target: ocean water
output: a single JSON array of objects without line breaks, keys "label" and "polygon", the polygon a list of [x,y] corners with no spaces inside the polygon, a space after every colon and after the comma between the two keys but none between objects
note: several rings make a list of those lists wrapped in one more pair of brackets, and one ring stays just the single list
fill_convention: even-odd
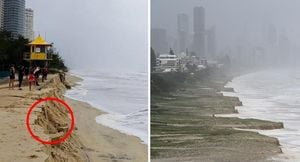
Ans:
[{"label": "ocean water", "polygon": [[3,79],[9,76],[9,71],[0,71],[0,79]]},{"label": "ocean water", "polygon": [[257,130],[259,133],[278,138],[284,154],[271,158],[274,160],[295,162],[300,161],[300,69],[296,69],[266,70],[237,77],[227,84],[227,87],[231,87],[235,89],[235,93],[224,92],[224,95],[229,96],[238,96],[243,103],[243,106],[237,107],[239,114],[224,115],[227,116],[236,116],[242,118],[252,118],[261,119],[280,122],[284,122],[284,129],[270,130],[265,131]]},{"label": "ocean water", "polygon": [[93,106],[107,113],[96,117],[95,122],[102,124],[127,134],[139,137],[144,143],[148,144],[148,82],[147,73],[130,73],[112,72],[90,71],[75,71],[74,69],[71,73],[82,78],[83,80],[79,85],[66,92],[66,96],[76,100],[87,102]]}]

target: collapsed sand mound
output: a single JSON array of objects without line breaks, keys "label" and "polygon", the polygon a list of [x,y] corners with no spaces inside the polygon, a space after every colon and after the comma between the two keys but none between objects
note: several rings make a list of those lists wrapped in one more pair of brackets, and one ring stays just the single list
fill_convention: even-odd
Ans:
[{"label": "collapsed sand mound", "polygon": [[[42,127],[44,135],[42,136],[47,136],[49,141],[55,141],[61,138],[66,134],[70,127],[71,121],[69,112],[65,109],[63,105],[54,101],[49,101],[37,106],[42,110],[37,112],[37,119],[33,122],[41,127]],[[45,145],[42,150],[50,156],[46,160],[46,162],[68,161],[75,161],[79,162],[84,161],[89,161],[87,154],[84,151],[84,147],[76,133],[75,129],[70,137],[64,142],[60,144],[54,145]],[[40,88],[45,92],[39,96],[40,98],[51,97],[62,99],[64,98],[62,94],[64,93],[68,84],[60,76],[56,76]]]}]

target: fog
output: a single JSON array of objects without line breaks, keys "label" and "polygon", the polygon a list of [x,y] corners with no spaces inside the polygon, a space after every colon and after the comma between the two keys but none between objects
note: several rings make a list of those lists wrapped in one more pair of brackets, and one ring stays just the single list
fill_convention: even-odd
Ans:
[{"label": "fog", "polygon": [[168,46],[166,50],[173,49],[179,54],[178,45],[177,18],[177,14],[184,13],[188,15],[189,25],[189,29],[188,44],[186,48],[190,48],[189,51],[193,50],[190,44],[193,42],[193,9],[197,6],[202,6],[205,10],[205,26],[206,30],[215,27],[216,43],[216,52],[217,56],[224,55],[229,55],[233,61],[240,63],[255,59],[257,64],[279,65],[284,64],[290,65],[297,64],[297,59],[299,59],[300,35],[300,9],[299,11],[300,1],[296,0],[289,0],[287,1],[279,0],[195,0],[152,0],[151,15],[151,29],[157,28],[166,29],[167,34]]},{"label": "fog", "polygon": [[54,42],[54,45],[71,69],[78,69],[83,68],[87,69],[128,71],[137,72],[147,72],[148,44],[148,19],[148,10],[147,0],[90,0],[86,1],[78,0],[27,0],[26,6],[34,10],[34,25],[35,35],[45,36],[47,41]]}]

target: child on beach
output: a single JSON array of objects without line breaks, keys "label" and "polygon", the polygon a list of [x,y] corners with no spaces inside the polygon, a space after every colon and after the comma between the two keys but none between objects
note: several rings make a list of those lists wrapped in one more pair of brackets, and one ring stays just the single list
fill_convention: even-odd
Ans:
[{"label": "child on beach", "polygon": [[29,87],[30,92],[31,90],[31,88],[32,84],[34,87],[36,83],[36,79],[33,72],[30,72],[28,79]]},{"label": "child on beach", "polygon": [[9,89],[13,89],[12,90],[14,89],[15,75],[15,69],[14,65],[11,65],[10,69],[9,82]]}]

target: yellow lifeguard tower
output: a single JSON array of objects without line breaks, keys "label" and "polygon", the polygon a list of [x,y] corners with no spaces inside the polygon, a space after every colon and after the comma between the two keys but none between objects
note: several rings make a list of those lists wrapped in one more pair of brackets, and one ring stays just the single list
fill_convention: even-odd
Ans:
[{"label": "yellow lifeguard tower", "polygon": [[48,53],[49,50],[52,46],[52,44],[48,43],[39,35],[37,38],[28,44],[27,45],[29,48],[29,52],[25,52],[24,55],[24,60],[31,62],[32,61],[45,61],[52,60],[52,54]]}]

